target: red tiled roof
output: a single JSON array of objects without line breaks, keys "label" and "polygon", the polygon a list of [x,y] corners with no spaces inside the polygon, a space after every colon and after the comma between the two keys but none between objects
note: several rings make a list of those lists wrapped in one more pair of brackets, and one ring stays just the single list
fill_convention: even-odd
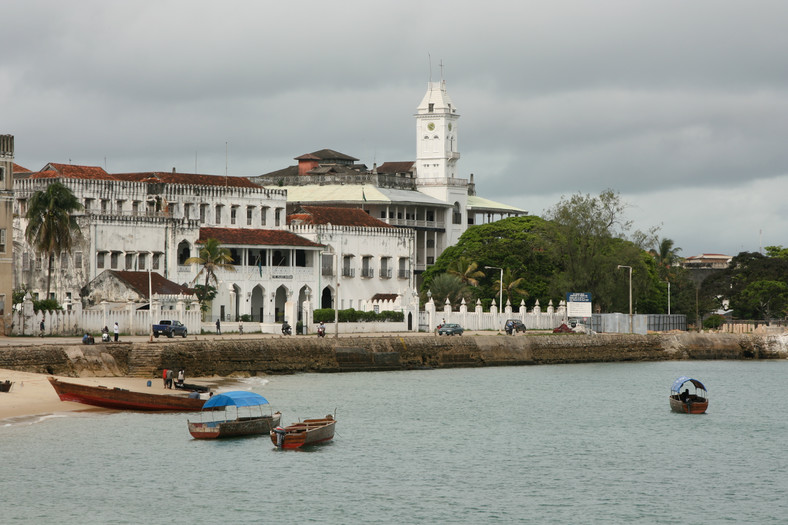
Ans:
[{"label": "red tiled roof", "polygon": [[213,238],[226,245],[246,245],[257,246],[261,245],[274,246],[292,246],[315,247],[322,247],[323,245],[311,241],[307,239],[284,230],[251,229],[229,228],[215,228],[208,227],[204,228],[200,228],[200,235],[197,243],[203,243],[209,239]]},{"label": "red tiled roof", "polygon": [[316,160],[321,161],[334,160],[355,161],[360,160],[348,155],[329,149],[324,149],[314,152],[305,154],[295,158],[295,160]]},{"label": "red tiled roof", "polygon": [[144,297],[149,298],[148,294],[149,286],[149,275],[150,277],[150,288],[154,294],[161,294],[176,295],[180,294],[187,295],[191,295],[194,291],[187,287],[180,285],[165,278],[158,273],[154,272],[149,273],[144,271],[126,271],[108,270],[120,280],[126,283],[138,293]]},{"label": "red tiled roof", "polygon": [[[53,163],[48,163],[40,172],[53,171],[60,177],[78,179],[117,180],[114,176],[106,172],[103,168],[94,166],[87,166]],[[44,177],[39,177],[31,176],[31,178],[46,178]]]},{"label": "red tiled roof", "polygon": [[394,227],[378,219],[373,217],[363,210],[359,208],[349,208],[318,206],[302,206],[298,213],[294,214],[288,216],[288,223],[295,222],[299,222],[309,224],[330,224],[340,226],[375,227],[382,228],[392,228]]},{"label": "red tiled roof", "polygon": [[385,162],[376,168],[377,172],[382,174],[389,173],[395,174],[396,173],[408,173],[413,171],[415,162],[411,161],[397,161],[393,162]]},{"label": "red tiled roof", "polygon": [[194,185],[217,186],[242,187],[255,188],[259,186],[245,177],[211,175],[167,172],[141,172],[137,173],[125,173],[113,174],[117,179],[122,180],[141,182],[154,183],[187,184]]},{"label": "red tiled roof", "polygon": [[12,169],[14,174],[15,173],[29,173],[32,171],[19,165],[15,163],[13,163]]}]

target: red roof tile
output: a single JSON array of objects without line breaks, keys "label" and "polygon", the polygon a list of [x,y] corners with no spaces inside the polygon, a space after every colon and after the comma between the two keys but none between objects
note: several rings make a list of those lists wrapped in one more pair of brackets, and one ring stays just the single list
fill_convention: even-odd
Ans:
[{"label": "red roof tile", "polygon": [[213,238],[226,245],[273,246],[292,246],[315,247],[322,247],[323,245],[311,241],[307,239],[284,230],[251,229],[229,228],[213,228],[208,227],[201,228],[198,243],[203,243],[209,239]]},{"label": "red roof tile", "polygon": [[161,294],[176,295],[180,294],[187,295],[191,295],[194,291],[187,287],[180,285],[165,278],[158,273],[154,272],[149,273],[142,271],[127,271],[107,270],[116,275],[118,279],[125,282],[138,293],[142,296],[149,298],[148,292],[149,288],[149,275],[150,277],[150,288],[154,294]]},{"label": "red roof tile", "polygon": [[141,172],[137,173],[125,173],[113,174],[117,179],[122,180],[141,182],[197,185],[214,186],[243,187],[256,188],[260,186],[252,182],[246,177],[225,176],[183,173],[161,172]]},{"label": "red roof tile", "polygon": [[415,163],[412,161],[397,161],[393,162],[385,162],[376,168],[377,172],[381,174],[392,173],[390,174],[403,173],[408,173],[413,172]]},{"label": "red roof tile", "polygon": [[299,222],[307,224],[330,224],[340,226],[352,226],[386,228],[392,228],[394,227],[378,219],[373,217],[363,210],[359,208],[351,208],[316,206],[302,206],[298,213],[292,214],[288,216],[288,223],[295,222]]},{"label": "red roof tile", "polygon": [[[103,168],[94,166],[87,166],[53,163],[48,163],[42,171],[55,171],[60,177],[79,179],[117,180],[114,176],[106,172]],[[30,178],[38,178],[34,176]]]},{"label": "red roof tile", "polygon": [[29,173],[32,171],[19,165],[15,163],[13,163],[12,169],[14,174],[15,173]]}]

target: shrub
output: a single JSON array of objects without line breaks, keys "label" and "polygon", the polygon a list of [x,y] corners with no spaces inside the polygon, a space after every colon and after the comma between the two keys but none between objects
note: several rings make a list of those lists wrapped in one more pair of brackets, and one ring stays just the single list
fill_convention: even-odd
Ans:
[{"label": "shrub", "polygon": [[713,314],[703,320],[703,327],[706,329],[718,329],[725,322],[725,318],[721,315],[717,314]]}]

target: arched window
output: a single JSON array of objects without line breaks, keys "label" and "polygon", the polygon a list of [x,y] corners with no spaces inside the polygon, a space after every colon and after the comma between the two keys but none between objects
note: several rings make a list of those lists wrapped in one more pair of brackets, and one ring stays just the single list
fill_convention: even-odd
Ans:
[{"label": "arched window", "polygon": [[461,221],[462,217],[460,205],[458,202],[454,202],[453,213],[453,224],[459,224],[463,223]]},{"label": "arched window", "polygon": [[185,265],[187,259],[191,257],[191,246],[189,242],[184,240],[178,244],[177,253],[177,257],[178,265]]}]

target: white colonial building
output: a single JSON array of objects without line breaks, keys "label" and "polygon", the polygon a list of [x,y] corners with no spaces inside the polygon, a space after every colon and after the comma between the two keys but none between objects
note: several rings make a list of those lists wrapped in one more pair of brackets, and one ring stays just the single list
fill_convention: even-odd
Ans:
[{"label": "white colonial building", "polygon": [[[158,172],[112,174],[99,167],[49,164],[38,172],[14,174],[14,285],[28,287],[35,297],[44,298],[48,268],[52,267],[51,295],[67,308],[78,302],[83,309],[108,308],[107,290],[121,289],[96,278],[106,270],[156,273],[168,281],[183,286],[194,286],[200,267],[185,261],[198,255],[202,243],[212,238],[231,251],[232,269],[218,269],[218,293],[204,319],[208,327],[217,319],[233,321],[246,316],[264,331],[274,331],[282,321],[308,323],[313,308],[413,310],[417,307],[417,278],[448,247],[454,244],[469,226],[528,212],[475,196],[474,178],[458,178],[458,114],[442,82],[430,84],[416,112],[416,161],[390,162],[369,169],[353,157],[327,149],[297,157],[298,165],[254,178]],[[29,246],[25,238],[27,203],[33,193],[44,189],[55,180],[67,186],[85,207],[76,215],[82,232],[71,253],[63,253],[48,261]],[[147,309],[145,291],[129,295]],[[167,296],[167,291],[152,289],[148,295]],[[130,309],[129,300],[120,299],[119,308]],[[193,304],[179,295],[174,298],[178,304]],[[102,297],[103,306],[95,304],[95,297]],[[100,284],[103,295],[95,292]]]}]

